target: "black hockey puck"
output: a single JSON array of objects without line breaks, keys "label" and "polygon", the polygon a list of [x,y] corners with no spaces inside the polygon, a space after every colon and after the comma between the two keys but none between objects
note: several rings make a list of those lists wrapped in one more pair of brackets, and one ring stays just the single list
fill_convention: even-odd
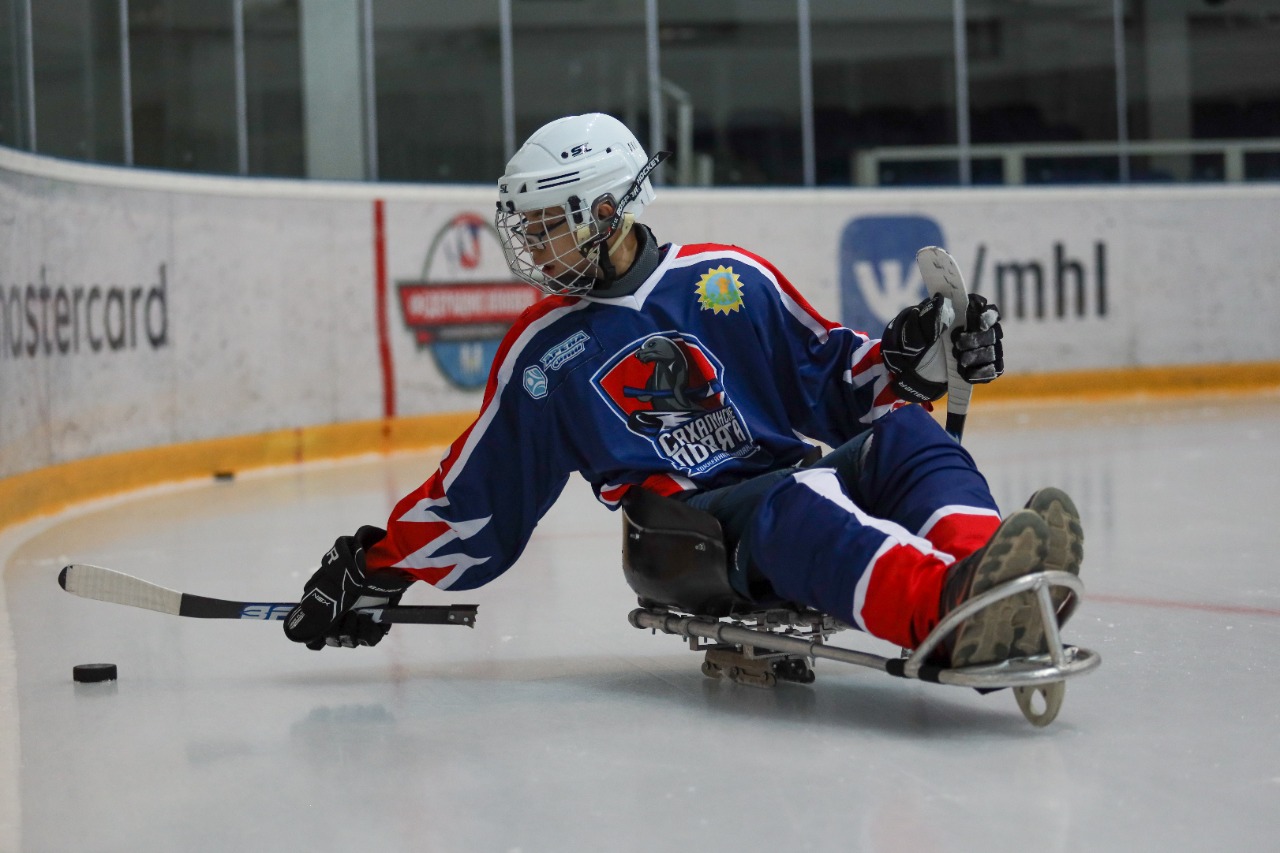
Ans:
[{"label": "black hockey puck", "polygon": [[213,473],[213,477],[215,481],[224,482],[234,481],[236,472],[228,470],[220,470]]},{"label": "black hockey puck", "polygon": [[80,683],[90,683],[116,680],[118,676],[117,665],[110,663],[81,664],[73,667],[73,679]]}]

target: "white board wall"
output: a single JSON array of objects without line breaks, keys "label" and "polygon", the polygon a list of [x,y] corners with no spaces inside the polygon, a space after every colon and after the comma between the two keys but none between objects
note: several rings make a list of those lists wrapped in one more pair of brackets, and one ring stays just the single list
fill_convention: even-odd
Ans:
[{"label": "white board wall", "polygon": [[[504,317],[519,309],[524,291],[512,290],[487,223],[494,198],[488,187],[421,187],[197,177],[71,164],[0,149],[0,477],[89,455],[291,427],[478,408],[482,375]],[[909,258],[917,246],[939,241],[955,255],[978,292],[1003,295],[1009,371],[1016,373],[1158,365],[1280,360],[1280,343],[1272,328],[1280,314],[1280,292],[1271,280],[1280,258],[1274,235],[1280,219],[1280,187],[1173,186],[1133,189],[661,191],[644,216],[661,240],[733,242],[772,259],[822,313],[876,335],[893,307],[924,295]],[[489,295],[468,301],[465,320],[424,330],[411,324],[400,304],[400,287],[474,286]]]}]

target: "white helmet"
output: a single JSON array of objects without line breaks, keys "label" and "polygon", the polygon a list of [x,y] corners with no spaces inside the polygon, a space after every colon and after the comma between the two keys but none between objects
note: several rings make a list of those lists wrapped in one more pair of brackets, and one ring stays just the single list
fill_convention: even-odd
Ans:
[{"label": "white helmet", "polygon": [[[668,154],[662,151],[650,161],[632,132],[613,116],[598,113],[560,118],[537,130],[510,160],[499,183],[499,197],[495,224],[501,237],[508,265],[517,277],[552,295],[585,294],[602,278],[607,282],[614,277],[608,251],[600,251],[617,232],[625,234],[654,194],[648,175]],[[570,249],[547,255],[550,235],[566,225],[573,237]],[[545,217],[530,217],[526,214],[558,208],[563,212]],[[597,208],[607,201],[614,211],[601,216]],[[542,264],[533,260],[534,248],[542,252]]]}]

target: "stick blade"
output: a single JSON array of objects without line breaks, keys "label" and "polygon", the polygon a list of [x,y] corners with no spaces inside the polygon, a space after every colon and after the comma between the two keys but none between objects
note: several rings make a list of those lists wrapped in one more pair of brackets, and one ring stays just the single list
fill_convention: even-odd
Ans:
[{"label": "stick blade", "polygon": [[919,250],[916,255],[917,265],[927,289],[931,295],[941,293],[951,301],[956,313],[955,325],[960,328],[964,327],[967,302],[964,278],[955,260],[946,250],[939,247],[929,246]]},{"label": "stick blade", "polygon": [[143,608],[173,615],[180,613],[182,594],[107,568],[84,564],[70,564],[62,569],[58,576],[59,585],[68,592],[84,598]]}]

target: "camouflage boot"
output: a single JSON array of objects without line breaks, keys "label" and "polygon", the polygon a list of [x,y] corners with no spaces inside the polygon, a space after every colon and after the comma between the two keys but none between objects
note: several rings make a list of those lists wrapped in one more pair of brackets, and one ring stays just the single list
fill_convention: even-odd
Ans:
[{"label": "camouflage boot", "polygon": [[[1049,528],[1049,550],[1043,567],[1047,570],[1063,571],[1079,576],[1083,555],[1084,535],[1078,510],[1070,497],[1060,489],[1048,487],[1035,492],[1028,500],[1026,508],[1035,512],[1046,522]],[[1054,588],[1051,593],[1059,625],[1063,626],[1073,613],[1078,601],[1073,592],[1060,588]]]},{"label": "camouflage boot", "polygon": [[[1043,569],[1051,535],[1049,527],[1038,513],[1023,508],[1004,520],[984,547],[948,568],[939,603],[939,620],[943,619],[961,604],[1001,584]],[[997,601],[969,617],[945,639],[931,658],[931,662],[942,666],[959,667],[998,662],[1012,658],[1042,653],[1047,647],[1038,601],[1034,592],[1028,591]]]}]

